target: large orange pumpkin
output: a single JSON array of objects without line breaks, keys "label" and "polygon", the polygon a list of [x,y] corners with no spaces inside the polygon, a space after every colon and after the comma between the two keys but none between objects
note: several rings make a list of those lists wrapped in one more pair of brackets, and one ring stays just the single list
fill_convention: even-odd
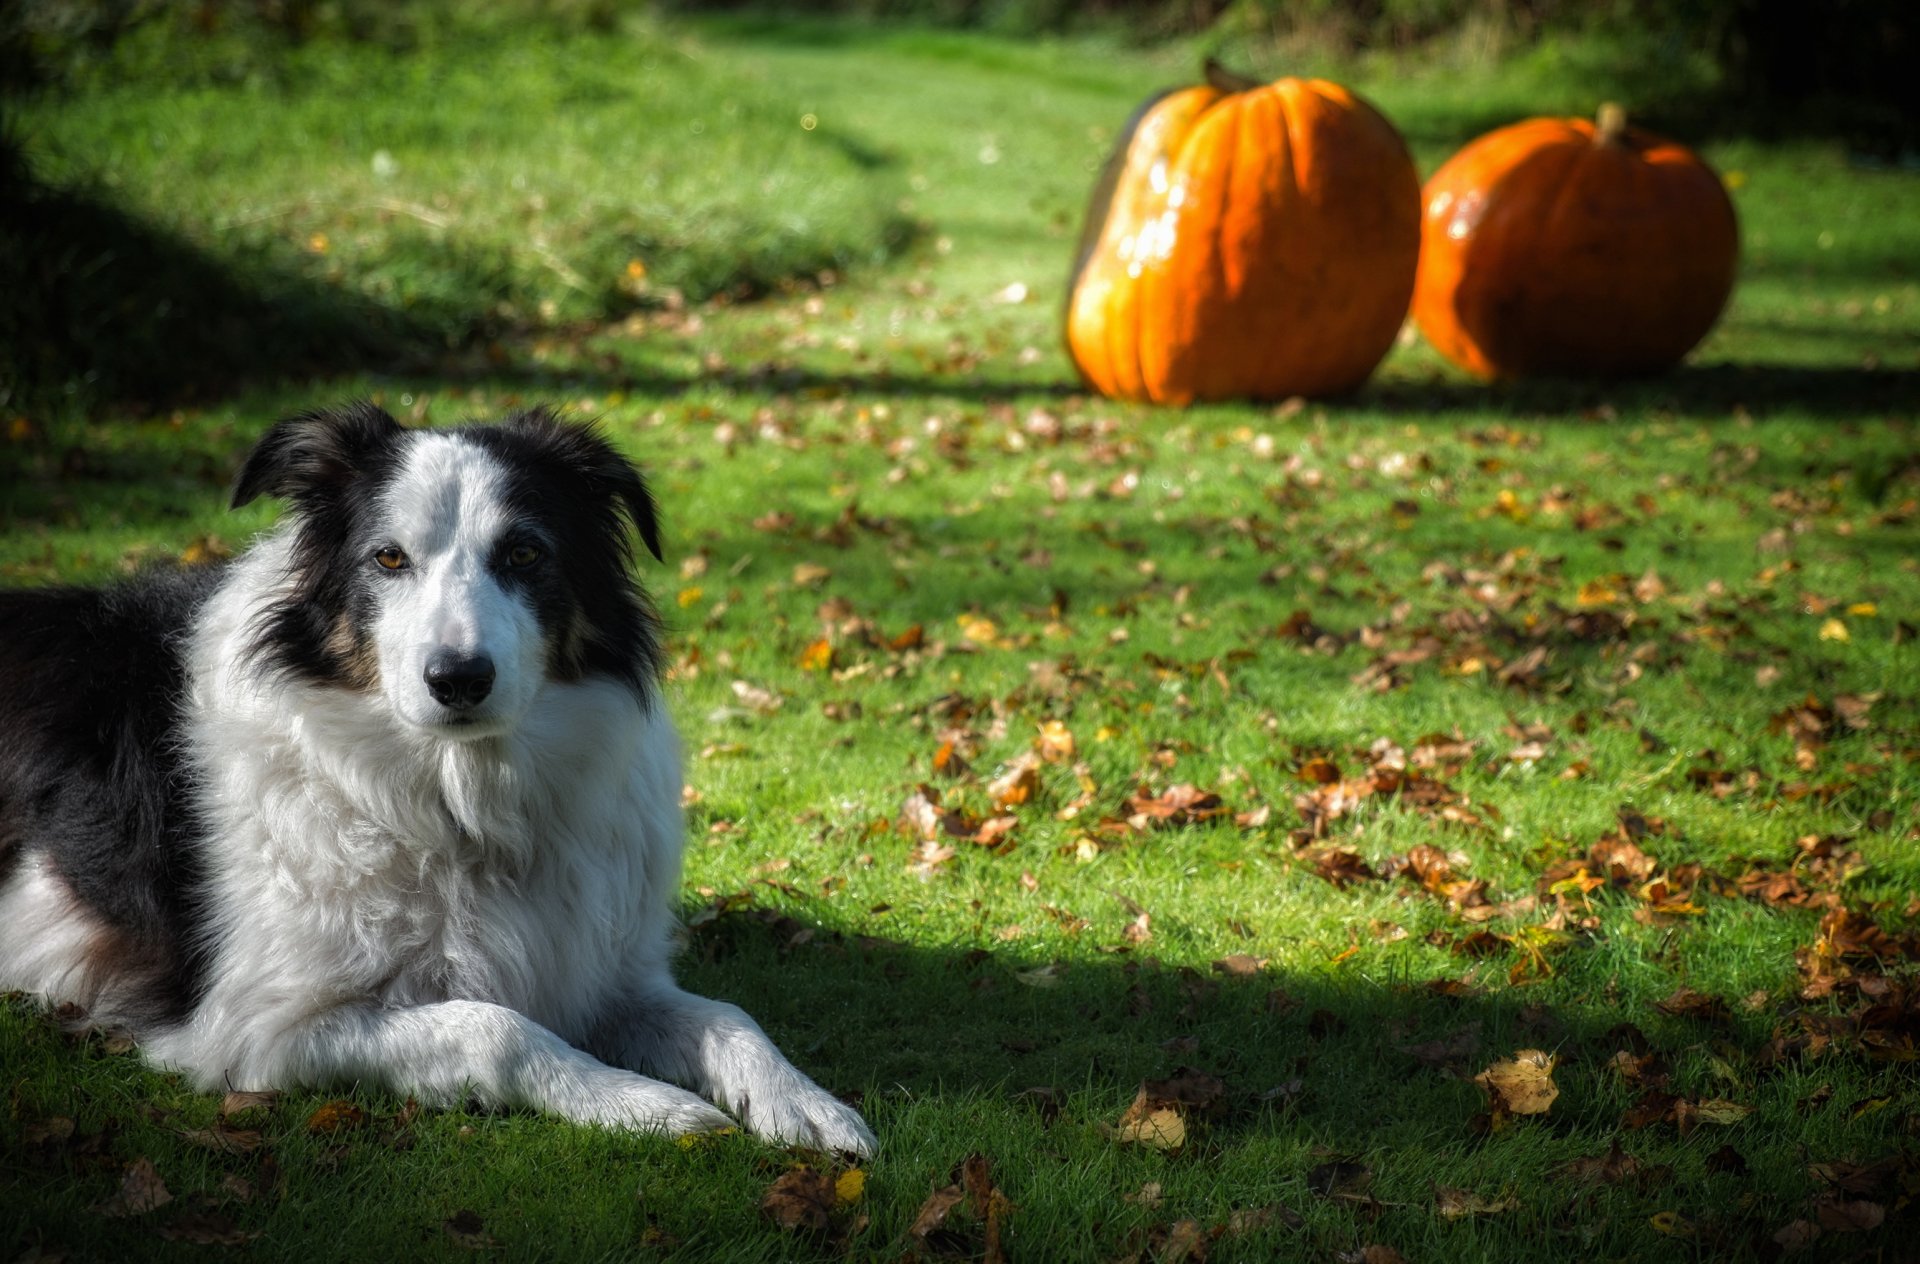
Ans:
[{"label": "large orange pumpkin", "polygon": [[1627,125],[1623,111],[1609,105],[1594,124],[1580,119],[1534,119],[1489,133],[1465,147],[1436,172],[1426,185],[1419,277],[1411,313],[1427,339],[1448,359],[1482,377],[1641,374],[1670,368],[1704,337],[1725,305],[1734,280],[1739,245],[1733,207],[1718,177],[1686,147]]},{"label": "large orange pumpkin", "polygon": [[1210,63],[1208,84],[1169,92],[1145,103],[1116,145],[1092,200],[1069,297],[1066,334],[1071,356],[1088,384],[1110,397],[1168,403],[1340,393],[1360,384],[1390,347],[1404,318],[1416,271],[1420,197],[1417,174],[1399,134],[1381,114],[1338,84],[1288,78],[1264,86],[1226,74]]}]

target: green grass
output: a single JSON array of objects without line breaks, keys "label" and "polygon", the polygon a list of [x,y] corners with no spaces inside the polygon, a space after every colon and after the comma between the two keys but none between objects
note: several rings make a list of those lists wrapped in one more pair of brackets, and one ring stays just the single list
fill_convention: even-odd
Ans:
[{"label": "green grass", "polygon": [[[1292,408],[1137,409],[1079,394],[1057,345],[1062,280],[1091,170],[1136,97],[1184,74],[1185,55],[955,33],[713,22],[689,53],[891,163],[876,179],[929,227],[921,248],[808,293],[527,333],[498,362],[268,384],[156,418],[32,416],[0,500],[0,574],[12,582],[100,579],[206,540],[236,548],[273,510],[219,511],[227,470],[271,417],[315,401],[371,392],[401,415],[437,423],[541,398],[599,417],[653,475],[674,551],[648,578],[675,625],[671,703],[692,754],[686,985],[743,1003],[824,1084],[860,1094],[884,1146],[840,1243],[795,1240],[761,1221],[757,1200],[792,1158],[738,1135],[695,1146],[601,1134],[538,1118],[423,1114],[392,1149],[394,1099],[355,1091],[371,1123],[335,1137],[308,1132],[318,1094],[288,1097],[265,1119],[259,1152],[215,1155],[178,1135],[209,1124],[217,1104],[18,1008],[1,1010],[1,1240],[95,1256],[196,1254],[152,1236],[242,1177],[266,1194],[218,1207],[271,1259],[464,1254],[443,1223],[465,1209],[515,1258],[899,1258],[918,1206],[971,1151],[992,1160],[1011,1255],[1028,1259],[1163,1258],[1170,1226],[1283,1204],[1291,1213],[1211,1242],[1212,1259],[1322,1258],[1383,1242],[1416,1259],[1755,1257],[1828,1191],[1813,1165],[1907,1157],[1905,1173],[1872,1188],[1889,1227],[1823,1236],[1807,1259],[1902,1249],[1920,1107],[1910,1063],[1875,1058],[1844,1034],[1825,1054],[1770,1061],[1771,1035],[1863,1007],[1854,996],[1802,1002],[1794,951],[1814,944],[1820,915],[1699,887],[1699,912],[1652,917],[1635,891],[1594,892],[1543,943],[1552,975],[1511,982],[1523,951],[1501,940],[1482,958],[1454,950],[1476,928],[1522,938],[1553,902],[1470,923],[1402,878],[1332,887],[1294,837],[1313,756],[1359,776],[1371,744],[1456,732],[1475,749],[1445,781],[1486,823],[1465,827],[1380,799],[1333,823],[1327,840],[1377,866],[1423,842],[1454,853],[1495,903],[1535,895],[1544,869],[1588,849],[1630,807],[1667,827],[1640,842],[1665,871],[1692,861],[1727,877],[1790,860],[1805,835],[1842,837],[1861,865],[1832,890],[1897,934],[1915,932],[1920,477],[1913,412],[1920,375],[1920,178],[1857,168],[1826,146],[1716,145],[1707,155],[1737,180],[1747,259],[1729,316],[1683,370],[1649,382],[1481,388],[1404,344],[1359,397]],[[967,844],[923,881],[893,820],[918,783],[983,813],[986,781],[1051,719],[1072,728],[1084,769],[1048,766],[1003,855]],[[1356,82],[1407,128],[1426,172],[1531,70],[1485,69],[1478,97],[1453,70],[1407,65]],[[1189,1063],[1223,1077],[1222,1109],[1178,1155],[1118,1144],[1107,1134],[1142,1082]],[[1639,1091],[1609,1068],[1627,1022],[1663,1055],[1675,1094],[1753,1107],[1729,1125],[1622,1127]],[[1136,791],[1187,782],[1270,819],[1245,831],[1221,821],[1080,845]],[[1560,1096],[1548,1113],[1483,1135],[1473,1073],[1526,1047],[1555,1051]],[[1862,729],[1837,725],[1806,768],[1770,721],[1808,697],[1875,696]],[[93,1213],[135,1157],[151,1156],[176,1201],[140,1219]],[[1651,1174],[1585,1187],[1555,1170],[1618,1142]],[[1309,1175],[1336,1157],[1366,1165],[1375,1202],[1322,1197]],[[129,96],[71,109],[63,135],[105,135],[139,113]],[[1435,1211],[1435,1185],[1518,1199],[1512,1210],[1455,1220]],[[1478,1023],[1478,1048],[1442,1071],[1402,1051]],[[459,194],[455,163],[423,140],[418,200]],[[1382,692],[1352,679],[1427,637],[1431,651]],[[676,145],[683,179],[722,186],[723,152]],[[1656,1010],[1681,985],[1727,1001],[1717,1021]],[[27,1129],[63,1116],[98,1143],[28,1146]],[[945,732],[969,748],[974,777],[942,778],[932,763]],[[909,653],[868,643],[855,619],[889,639],[919,623],[927,644]],[[771,715],[740,706],[735,680],[777,692]],[[242,183],[232,174],[195,179],[176,207]],[[1545,662],[1513,686],[1497,670],[1538,645]],[[1690,772],[1730,769],[1738,788],[1716,798]],[[1267,959],[1255,978],[1214,971],[1232,953]],[[836,645],[831,672],[800,665],[823,635]],[[1299,609],[1327,636],[1304,640],[1283,625]],[[1059,1090],[1050,1125],[1023,1090]],[[1150,940],[1128,944],[1135,904],[1150,914]],[[709,920],[699,911],[738,891],[749,901]],[[1508,758],[1538,725],[1539,759]],[[1087,779],[1092,806],[1060,820]]]}]

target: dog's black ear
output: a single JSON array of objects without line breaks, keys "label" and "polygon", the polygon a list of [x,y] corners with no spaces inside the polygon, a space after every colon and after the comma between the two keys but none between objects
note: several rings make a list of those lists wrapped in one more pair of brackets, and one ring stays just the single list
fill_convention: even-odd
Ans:
[{"label": "dog's black ear", "polygon": [[403,430],[394,418],[370,402],[360,401],[339,407],[312,410],[278,421],[258,442],[237,475],[231,493],[230,508],[239,508],[264,495],[299,498],[304,492],[337,485],[366,470],[376,459],[389,452]]},{"label": "dog's black ear", "polygon": [[585,484],[588,494],[607,497],[627,515],[649,552],[658,560],[664,561],[656,504],[641,472],[590,424],[568,424],[543,405],[513,414],[507,421],[508,426],[539,441]]},{"label": "dog's black ear", "polygon": [[633,464],[614,453],[614,468],[601,474],[626,508],[643,542],[657,561],[664,561],[655,502],[644,478]]}]

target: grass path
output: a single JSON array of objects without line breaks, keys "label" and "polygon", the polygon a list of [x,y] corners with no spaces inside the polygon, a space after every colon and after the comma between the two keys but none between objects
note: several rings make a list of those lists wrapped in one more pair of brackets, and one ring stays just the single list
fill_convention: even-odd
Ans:
[{"label": "grass path", "polygon": [[[1743,1258],[1807,1239],[1814,1259],[1898,1248],[1916,1188],[1915,990],[1920,466],[1912,459],[1920,325],[1915,176],[1854,170],[1828,148],[1731,145],[1711,155],[1739,179],[1749,264],[1732,313],[1686,371],[1644,384],[1484,390],[1404,345],[1355,401],[1164,414],[1077,394],[1056,343],[1061,284],[1090,170],[1136,97],[1181,75],[1185,57],[949,34],[713,24],[687,51],[755,80],[815,137],[858,149],[925,235],[897,264],[762,304],[670,310],[533,337],[506,361],[407,376],[278,384],[159,425],[92,424],[78,468],[37,453],[9,501],[0,564],[13,579],[106,576],[129,555],[229,548],[271,512],[220,515],[218,487],[234,454],[273,414],[360,391],[428,421],[545,398],[600,415],[654,474],[675,547],[651,581],[676,626],[672,701],[692,754],[686,983],[742,1003],[823,1083],[861,1094],[884,1149],[821,1236],[783,1232],[758,1207],[794,1158],[733,1135],[691,1145],[591,1133],[536,1118],[418,1115],[367,1091],[338,1130],[305,1094],[236,1120],[244,1144],[211,1133],[217,1104],[14,1008],[0,1013],[10,1106],[0,1120],[0,1240],[85,1255],[190,1254],[223,1225],[269,1257],[360,1259],[380,1249],[448,1257],[488,1244],[515,1258],[881,1258],[988,1250],[989,1226],[966,1202],[922,1245],[909,1232],[924,1202],[974,1153],[1001,1192],[990,1232],[1025,1260],[1353,1258],[1372,1245],[1418,1260]],[[1472,106],[1445,74],[1364,81],[1432,167]],[[1558,1097],[1538,1116],[1494,1111],[1474,1075],[1529,1048],[1552,1054]],[[1135,1091],[1188,1066],[1215,1076],[1155,1090],[1185,1100],[1179,1149],[1125,1140]],[[137,1158],[151,1157],[174,1201],[142,1217],[99,1210]]]}]

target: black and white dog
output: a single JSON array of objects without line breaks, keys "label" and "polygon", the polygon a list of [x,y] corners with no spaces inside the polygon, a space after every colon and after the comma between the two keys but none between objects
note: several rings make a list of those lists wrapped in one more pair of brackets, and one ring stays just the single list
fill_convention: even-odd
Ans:
[{"label": "black and white dog", "polygon": [[858,1115],[793,1067],[742,1010],[680,991],[668,970],[682,843],[680,752],[656,688],[663,657],[657,620],[631,576],[630,529],[659,555],[654,505],[638,472],[598,435],[535,409],[496,425],[409,431],[370,403],[300,415],[275,425],[247,459],[232,492],[235,507],[267,494],[291,501],[291,516],[227,568],[151,578],[121,587],[0,593],[0,988],[83,1006],[97,1023],[133,1030],[150,1057],[210,1090],[367,1080],[431,1101],[532,1107],[596,1124],[678,1134],[728,1125],[728,1117],[675,1080],[736,1113],[754,1133],[782,1142],[869,1154],[876,1140]]}]

